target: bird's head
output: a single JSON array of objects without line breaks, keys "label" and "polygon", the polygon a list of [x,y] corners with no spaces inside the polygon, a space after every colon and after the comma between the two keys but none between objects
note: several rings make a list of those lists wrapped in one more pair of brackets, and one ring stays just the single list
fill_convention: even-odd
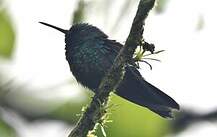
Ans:
[{"label": "bird's head", "polygon": [[70,48],[68,47],[73,47],[78,45],[83,42],[87,42],[89,40],[96,38],[107,38],[108,36],[98,28],[94,26],[90,25],[86,23],[75,24],[68,30],[63,29],[47,23],[43,22],[38,22],[44,25],[55,29],[65,34],[66,49]]}]

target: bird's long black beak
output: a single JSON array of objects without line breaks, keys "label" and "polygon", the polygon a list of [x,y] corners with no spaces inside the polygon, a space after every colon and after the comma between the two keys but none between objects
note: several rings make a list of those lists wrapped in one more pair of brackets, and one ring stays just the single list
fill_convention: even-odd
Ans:
[{"label": "bird's long black beak", "polygon": [[51,25],[47,23],[42,22],[38,22],[44,25],[55,29],[65,34],[69,31],[67,30],[65,30],[61,28]]}]

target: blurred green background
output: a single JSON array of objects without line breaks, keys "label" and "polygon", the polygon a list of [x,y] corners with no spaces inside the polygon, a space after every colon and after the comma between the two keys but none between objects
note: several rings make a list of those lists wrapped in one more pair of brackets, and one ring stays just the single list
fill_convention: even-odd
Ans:
[{"label": "blurred green background", "polygon": [[[38,25],[37,22],[47,20],[52,24],[57,25],[64,22],[68,24],[67,28],[72,24],[83,22],[89,22],[104,29],[112,38],[124,41],[129,31],[131,23],[136,11],[138,0],[123,0],[119,1],[111,0],[72,0],[73,2],[67,2],[59,0],[46,0],[37,2],[33,0],[24,0],[20,1],[16,0],[0,0],[0,137],[58,137],[67,136],[70,131],[78,120],[82,107],[87,105],[93,95],[88,89],[82,88],[71,75],[64,57],[63,37],[52,31]],[[194,125],[201,125],[198,123],[205,123],[205,127],[208,127],[210,121],[215,121],[217,116],[215,109],[216,106],[214,102],[213,108],[208,111],[201,111],[197,108],[187,107],[183,106],[182,111],[176,114],[176,119],[170,120],[164,119],[146,109],[142,108],[112,94],[110,105],[113,105],[110,110],[109,120],[113,121],[106,124],[105,131],[108,137],[156,137],[173,136],[188,137],[193,136],[187,129]],[[172,19],[167,22],[172,22],[175,20],[170,12],[172,11],[167,9],[168,5],[172,5],[170,0],[159,0],[151,13],[149,18],[156,17],[155,23],[163,29],[165,24],[164,20]],[[202,8],[197,14],[191,16],[196,16],[191,29],[198,36],[204,28],[205,21]],[[194,102],[191,95],[187,95],[187,92],[180,93],[174,93],[180,89],[171,88],[175,91],[170,94],[177,94],[176,98],[182,106],[182,102],[180,95],[187,96],[193,100],[188,101]],[[165,74],[158,80],[162,82],[156,85],[170,85],[164,78]],[[157,44],[157,48],[165,48],[160,44],[167,45],[159,39],[160,42],[152,42]],[[184,25],[179,27],[187,30],[189,26],[183,26],[189,23],[184,21],[179,23]],[[102,137],[102,131],[98,127],[96,135]],[[23,6],[23,12],[15,13],[16,9]],[[161,32],[160,37],[167,38],[167,32]],[[50,43],[48,42],[59,37],[60,42]],[[65,20],[58,19],[54,20],[54,18],[64,15]],[[158,70],[162,68],[153,62],[154,67]],[[183,51],[188,49],[188,42],[184,42],[186,46]],[[145,66],[143,72],[151,72]],[[149,39],[153,40],[146,32],[145,36]],[[177,36],[176,40],[182,41],[183,39]],[[177,45],[167,40],[169,44],[175,46]],[[61,73],[58,69],[65,70],[66,73]],[[30,49],[34,50],[37,46],[37,50],[31,53]],[[189,53],[195,54],[190,48]],[[152,24],[146,23],[146,26],[152,26]],[[158,74],[155,73],[154,77],[158,78]],[[54,59],[54,55],[61,59]],[[51,70],[49,66],[53,67],[55,71]],[[209,134],[215,136],[217,132]],[[52,20],[50,16],[51,13],[54,17]],[[42,73],[40,72],[47,69],[50,69]],[[149,27],[146,31],[152,31]],[[48,83],[53,79],[54,83]],[[164,15],[169,17],[163,19]],[[188,4],[183,1],[183,5]],[[165,60],[165,55],[161,57]],[[183,14],[177,14],[178,17]],[[147,77],[151,74],[145,74]],[[171,12],[177,13],[175,10]],[[33,16],[36,18],[31,20]],[[21,34],[25,32],[25,36]],[[178,50],[182,49],[179,46]],[[169,54],[173,57],[170,51]],[[180,33],[177,29],[177,33]],[[38,13],[43,12],[43,14]]]}]

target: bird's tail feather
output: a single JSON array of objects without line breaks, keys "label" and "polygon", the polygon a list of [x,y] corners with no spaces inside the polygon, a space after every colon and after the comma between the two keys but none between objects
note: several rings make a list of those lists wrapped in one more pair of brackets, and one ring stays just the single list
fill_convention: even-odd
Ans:
[{"label": "bird's tail feather", "polygon": [[170,97],[154,86],[149,83],[143,79],[141,75],[138,71],[138,70],[132,67],[126,67],[126,70],[125,75],[122,81],[117,89],[116,94],[136,104],[146,107],[152,111],[158,114],[163,117],[167,117],[171,118],[172,116],[172,109],[174,109],[179,110],[179,106],[177,102]]}]

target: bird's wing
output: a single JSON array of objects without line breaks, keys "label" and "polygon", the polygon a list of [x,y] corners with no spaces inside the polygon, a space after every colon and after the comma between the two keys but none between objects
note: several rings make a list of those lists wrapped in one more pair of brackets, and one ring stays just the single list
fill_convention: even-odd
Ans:
[{"label": "bird's wing", "polygon": [[101,57],[103,62],[101,62],[101,64],[105,64],[105,63],[107,64],[106,67],[111,67],[115,59],[115,58],[118,54],[118,53],[120,50],[122,46],[123,45],[113,40],[110,40],[106,38],[102,39],[95,39],[95,42],[99,44],[95,45],[96,49],[98,49],[98,53],[100,57]]},{"label": "bird's wing", "polygon": [[[164,117],[172,117],[171,113],[173,108],[174,109],[179,109],[179,105],[170,97],[157,88],[146,81],[144,79],[140,73],[137,68],[132,65],[126,65],[125,70],[125,75],[122,81],[117,89],[115,93],[120,96],[136,104],[146,107]],[[122,46],[120,43],[106,39],[102,40],[102,39],[98,41],[98,50],[101,55],[99,56],[103,58],[101,64],[104,64],[103,68],[109,69],[113,63],[115,58],[120,50]]]},{"label": "bird's wing", "polygon": [[124,69],[126,69],[125,75],[122,81],[117,89],[116,94],[134,103],[139,105],[144,106],[157,113],[163,117],[172,117],[171,113],[172,111],[172,109],[179,109],[179,107],[178,103],[169,96],[164,93],[159,89],[143,79],[142,75],[140,73],[135,67],[131,66],[128,66]]},{"label": "bird's wing", "polygon": [[[107,39],[103,39],[101,42],[102,47],[100,48],[101,52],[106,55],[107,59],[109,59],[109,60],[111,64],[112,65],[115,58],[116,57],[123,46],[122,44],[114,40],[110,40],[106,38]],[[132,59],[133,60],[127,63],[132,66],[136,66],[135,63],[136,62]]]}]

